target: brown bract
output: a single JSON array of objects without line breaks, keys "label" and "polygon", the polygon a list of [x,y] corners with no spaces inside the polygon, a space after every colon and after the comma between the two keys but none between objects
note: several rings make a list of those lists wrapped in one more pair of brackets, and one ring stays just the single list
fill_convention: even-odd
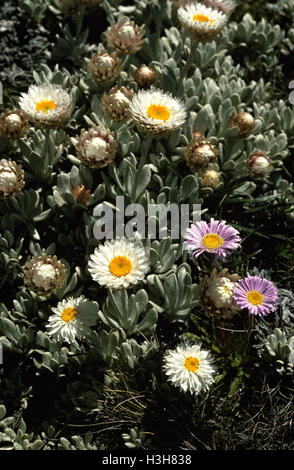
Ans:
[{"label": "brown bract", "polygon": [[81,185],[74,187],[72,191],[72,195],[78,203],[82,204],[83,205],[87,205],[89,200],[91,196],[91,191],[87,189],[86,188],[84,185]]}]

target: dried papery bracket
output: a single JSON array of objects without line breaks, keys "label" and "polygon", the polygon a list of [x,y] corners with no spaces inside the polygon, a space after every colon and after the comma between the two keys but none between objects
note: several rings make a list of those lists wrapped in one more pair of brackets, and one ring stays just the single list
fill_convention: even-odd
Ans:
[{"label": "dried papery bracket", "polygon": [[22,169],[22,167],[12,160],[2,159],[0,161],[0,200],[2,200],[16,195],[22,190],[25,185],[24,176],[24,172]]},{"label": "dried papery bracket", "polygon": [[203,280],[199,288],[200,303],[201,307],[206,314],[210,316],[214,316],[217,318],[231,318],[238,313],[239,309],[233,299],[233,291],[235,283],[241,278],[236,274],[229,274],[228,269],[224,269],[218,273],[216,269],[213,269],[210,276],[206,275]]},{"label": "dried papery bracket", "polygon": [[48,297],[57,292],[63,285],[66,279],[66,270],[64,264],[55,256],[46,255],[44,252],[40,257],[34,257],[28,261],[24,267],[24,282],[27,288],[41,297]]},{"label": "dried papery bracket", "polygon": [[13,109],[11,110],[6,110],[0,117],[0,134],[4,136],[9,139],[16,139],[23,138],[27,133],[30,127],[30,123],[23,112],[17,109]]}]

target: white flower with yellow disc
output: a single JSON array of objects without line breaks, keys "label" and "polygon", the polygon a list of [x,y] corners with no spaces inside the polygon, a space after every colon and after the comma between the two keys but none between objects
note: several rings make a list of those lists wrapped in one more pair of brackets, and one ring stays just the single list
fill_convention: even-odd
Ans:
[{"label": "white flower with yellow disc", "polygon": [[54,340],[58,342],[66,342],[77,345],[76,338],[83,338],[91,331],[89,327],[95,325],[98,317],[98,303],[87,300],[83,295],[75,299],[71,297],[60,302],[59,302],[56,308],[52,308],[54,314],[49,317],[46,327],[49,335]]},{"label": "white flower with yellow disc", "polygon": [[181,23],[184,28],[191,37],[201,42],[210,42],[217,36],[227,23],[228,19],[228,16],[219,10],[204,6],[202,3],[196,2],[194,3],[190,3],[185,6],[178,9],[178,16]]},{"label": "white flower with yellow disc", "polygon": [[93,279],[103,286],[115,289],[126,289],[142,281],[149,269],[149,260],[142,242],[138,240],[118,239],[116,240],[106,241],[104,245],[99,246],[90,257],[88,265],[88,269]]},{"label": "white flower with yellow disc", "polygon": [[168,93],[164,93],[159,89],[151,89],[149,90],[139,90],[134,96],[129,109],[132,118],[140,130],[151,135],[164,136],[170,134],[184,124],[187,116],[184,105],[179,99],[173,97]]},{"label": "white flower with yellow disc", "polygon": [[175,387],[179,387],[182,391],[197,395],[202,391],[206,391],[214,381],[213,377],[215,370],[212,365],[213,360],[210,355],[209,351],[201,350],[201,344],[195,344],[190,346],[182,345],[178,346],[175,350],[169,350],[165,355],[163,369],[169,380]]},{"label": "white flower with yellow disc", "polygon": [[59,126],[69,117],[72,107],[72,100],[70,95],[60,87],[56,85],[42,85],[40,86],[30,86],[27,93],[22,93],[19,101],[19,105],[22,111],[25,113],[29,120],[38,125],[49,128],[54,128]]}]

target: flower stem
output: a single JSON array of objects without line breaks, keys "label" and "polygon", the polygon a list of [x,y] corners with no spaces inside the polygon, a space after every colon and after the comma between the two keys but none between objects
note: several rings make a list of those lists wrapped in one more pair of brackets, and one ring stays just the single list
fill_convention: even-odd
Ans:
[{"label": "flower stem", "polygon": [[190,52],[185,65],[182,69],[180,73],[179,84],[179,88],[178,95],[182,94],[184,90],[184,85],[183,87],[184,81],[184,79],[187,79],[188,77],[189,70],[195,56],[196,47],[193,47],[193,43],[191,43],[191,45]]},{"label": "flower stem", "polygon": [[50,155],[49,143],[50,139],[50,129],[46,129],[45,132],[44,138],[43,155],[43,176],[45,176],[47,170],[49,165]]},{"label": "flower stem", "polygon": [[254,315],[251,315],[251,317],[249,321],[249,325],[247,333],[247,339],[243,354],[243,357],[245,357],[249,344],[250,340],[251,333],[253,329],[254,323]]},{"label": "flower stem", "polygon": [[144,140],[142,145],[141,148],[141,156],[139,165],[138,169],[143,167],[146,162],[149,151],[152,143],[153,137],[151,136],[147,136]]}]

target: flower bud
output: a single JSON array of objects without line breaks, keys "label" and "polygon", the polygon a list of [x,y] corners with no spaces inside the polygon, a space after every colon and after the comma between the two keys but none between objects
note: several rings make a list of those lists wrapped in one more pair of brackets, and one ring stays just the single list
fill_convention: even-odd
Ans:
[{"label": "flower bud", "polygon": [[99,82],[111,82],[115,80],[119,75],[121,71],[121,60],[117,57],[116,53],[108,54],[105,50],[96,54],[92,53],[91,59],[88,60],[88,69],[91,74],[93,78]]},{"label": "flower bud", "polygon": [[238,128],[239,135],[243,137],[247,137],[253,130],[255,126],[255,122],[254,117],[250,114],[246,112],[242,112],[240,113],[232,116],[229,122],[229,128],[231,128],[237,126]]},{"label": "flower bud", "polygon": [[25,185],[24,178],[24,172],[21,167],[21,166],[16,164],[16,162],[10,160],[2,159],[0,161],[0,200],[10,197],[15,196],[19,192],[20,192]]},{"label": "flower bud", "polygon": [[217,163],[218,159],[217,160],[218,151],[208,140],[203,137],[197,135],[192,137],[194,138],[190,141],[186,148],[184,156],[187,165],[193,172],[197,172],[201,170],[207,169],[210,164]]},{"label": "flower bud", "polygon": [[271,161],[270,157],[266,155],[263,151],[259,150],[251,153],[246,160],[247,170],[250,176],[254,179],[259,180],[263,179],[269,175],[272,169]]},{"label": "flower bud", "polygon": [[229,274],[227,268],[218,273],[214,268],[210,276],[206,275],[203,280],[200,286],[200,305],[207,315],[212,316],[216,316],[224,318],[230,318],[237,313],[239,309],[233,298],[234,286],[240,277],[236,274]]},{"label": "flower bud", "polygon": [[28,129],[30,128],[30,124],[28,120],[25,116],[24,113],[17,109],[7,110],[1,115],[0,120],[0,134],[4,136],[9,139],[16,139],[24,137],[27,133]]},{"label": "flower bud", "polygon": [[138,68],[137,68],[134,74],[134,79],[140,88],[149,88],[155,83],[156,79],[156,74],[155,70],[145,65],[142,65]]},{"label": "flower bud", "polygon": [[127,89],[123,86],[119,88],[116,86],[110,89],[109,94],[104,93],[102,97],[101,103],[101,107],[103,111],[107,117],[115,121],[126,121],[129,117],[129,107],[135,91]]},{"label": "flower bud", "polygon": [[204,170],[201,174],[202,184],[204,187],[208,187],[214,189],[219,185],[221,181],[220,177],[220,173],[212,169],[206,169],[208,170]]},{"label": "flower bud", "polygon": [[66,272],[65,267],[61,261],[57,260],[57,256],[47,256],[44,252],[41,256],[33,258],[27,262],[24,268],[24,282],[28,289],[40,296],[50,297],[50,296],[62,287],[66,279]]},{"label": "flower bud", "polygon": [[117,23],[112,25],[107,28],[106,34],[106,38],[108,43],[110,47],[120,53],[129,54],[133,54],[140,50],[144,41],[144,32],[142,28],[141,28],[132,21],[128,20],[122,20]]},{"label": "flower bud", "polygon": [[105,167],[114,159],[117,147],[117,144],[114,138],[114,133],[102,126],[93,126],[87,131],[83,128],[79,137],[77,135],[77,142],[76,146],[77,154],[81,161],[87,166],[98,169]]}]

